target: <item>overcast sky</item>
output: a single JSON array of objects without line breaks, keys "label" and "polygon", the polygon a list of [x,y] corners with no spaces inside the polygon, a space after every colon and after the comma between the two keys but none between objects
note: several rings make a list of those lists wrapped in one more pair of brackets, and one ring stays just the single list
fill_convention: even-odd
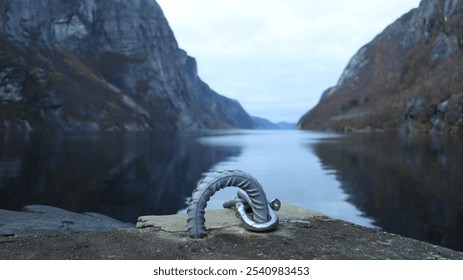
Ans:
[{"label": "overcast sky", "polygon": [[359,48],[369,42],[388,25],[407,12],[419,6],[420,0],[285,0],[157,0],[163,9],[180,47],[197,59],[199,76],[213,89],[223,95],[238,100],[249,114],[266,118],[275,122],[283,121],[296,122],[303,114],[316,105],[323,91],[335,84],[349,60]]}]

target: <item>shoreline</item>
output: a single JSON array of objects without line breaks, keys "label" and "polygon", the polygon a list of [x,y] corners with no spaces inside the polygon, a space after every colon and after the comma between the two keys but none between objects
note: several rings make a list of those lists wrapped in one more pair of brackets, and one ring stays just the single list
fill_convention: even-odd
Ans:
[{"label": "shoreline", "polygon": [[189,259],[193,260],[210,259],[214,260],[233,259],[262,259],[285,260],[295,259],[308,260],[316,259],[323,260],[383,260],[388,259],[403,260],[407,259],[420,260],[463,260],[463,253],[446,248],[346,222],[330,218],[319,213],[291,205],[284,204],[279,212],[280,222],[277,230],[267,233],[256,233],[245,230],[232,209],[225,209],[206,211],[206,225],[209,235],[203,239],[193,239],[189,237],[186,228],[186,214],[163,216],[140,216],[137,227],[106,229],[87,232],[62,234],[56,233],[0,236],[0,259],[23,260],[34,259],[57,260],[65,259],[80,260],[174,260]]}]

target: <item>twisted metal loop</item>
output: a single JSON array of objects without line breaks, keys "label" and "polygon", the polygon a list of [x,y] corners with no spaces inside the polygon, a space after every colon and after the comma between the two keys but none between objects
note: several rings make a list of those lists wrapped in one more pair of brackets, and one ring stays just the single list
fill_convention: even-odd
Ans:
[{"label": "twisted metal loop", "polygon": [[245,228],[251,231],[260,232],[265,232],[273,230],[278,226],[279,219],[275,212],[278,211],[281,205],[278,199],[273,200],[272,202],[268,204],[269,216],[270,217],[267,222],[259,223],[250,218],[247,213],[245,207],[250,204],[250,199],[246,193],[242,190],[238,190],[237,197],[231,198],[233,199],[223,204],[224,208],[230,208],[234,206],[238,216],[241,220]]},{"label": "twisted metal loop", "polygon": [[265,193],[258,181],[249,174],[245,172],[237,170],[216,171],[198,182],[197,187],[193,192],[187,210],[188,220],[187,218],[188,229],[190,237],[197,238],[205,237],[207,235],[204,216],[207,203],[212,195],[221,189],[227,187],[238,187],[246,193],[247,201],[253,212],[253,222],[261,224],[267,222],[271,219],[269,207]]}]

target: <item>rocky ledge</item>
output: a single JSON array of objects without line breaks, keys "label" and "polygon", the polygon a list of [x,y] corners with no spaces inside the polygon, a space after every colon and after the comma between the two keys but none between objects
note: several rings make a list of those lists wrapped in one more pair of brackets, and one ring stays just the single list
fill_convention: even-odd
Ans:
[{"label": "rocky ledge", "polygon": [[96,213],[84,213],[80,214],[49,206],[39,205],[24,206],[21,211],[12,211],[0,209],[0,237],[9,237],[13,236],[38,234],[42,235],[51,234],[65,234],[100,231],[134,227],[134,225],[124,223],[104,215]]},{"label": "rocky ledge", "polygon": [[190,239],[186,231],[186,215],[156,216],[140,217],[136,228],[122,229],[63,235],[49,234],[40,235],[6,236],[0,237],[0,259],[156,259],[363,259],[463,259],[463,253],[427,243],[410,239],[378,230],[366,228],[342,221],[333,219],[317,213],[289,205],[283,205],[279,212],[280,224],[277,230],[269,233],[255,233],[245,230],[231,209],[214,210],[206,212],[207,239]]}]

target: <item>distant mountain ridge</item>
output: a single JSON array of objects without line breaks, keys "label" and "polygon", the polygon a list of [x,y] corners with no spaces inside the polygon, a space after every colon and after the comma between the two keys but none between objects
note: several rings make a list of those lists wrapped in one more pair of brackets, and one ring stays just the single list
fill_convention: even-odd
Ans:
[{"label": "distant mountain ridge", "polygon": [[256,125],[239,103],[218,94],[207,86],[197,75],[196,61],[179,48],[172,32],[159,6],[155,1],[141,0],[112,1],[94,0],[24,0],[20,1],[0,0],[0,129],[97,130],[169,130],[235,128],[252,128]]},{"label": "distant mountain ridge", "polygon": [[298,123],[299,129],[349,131],[353,130],[410,131],[433,131],[462,132],[463,125],[463,1],[455,0],[422,0],[418,8],[412,10],[390,25],[371,42],[360,49],[351,59],[335,86],[326,90],[317,105],[303,116]]},{"label": "distant mountain ridge", "polygon": [[266,119],[254,116],[252,116],[252,118],[255,124],[255,128],[257,129],[270,130],[288,130],[295,129],[296,127],[296,123],[281,122],[275,123],[272,122]]}]

